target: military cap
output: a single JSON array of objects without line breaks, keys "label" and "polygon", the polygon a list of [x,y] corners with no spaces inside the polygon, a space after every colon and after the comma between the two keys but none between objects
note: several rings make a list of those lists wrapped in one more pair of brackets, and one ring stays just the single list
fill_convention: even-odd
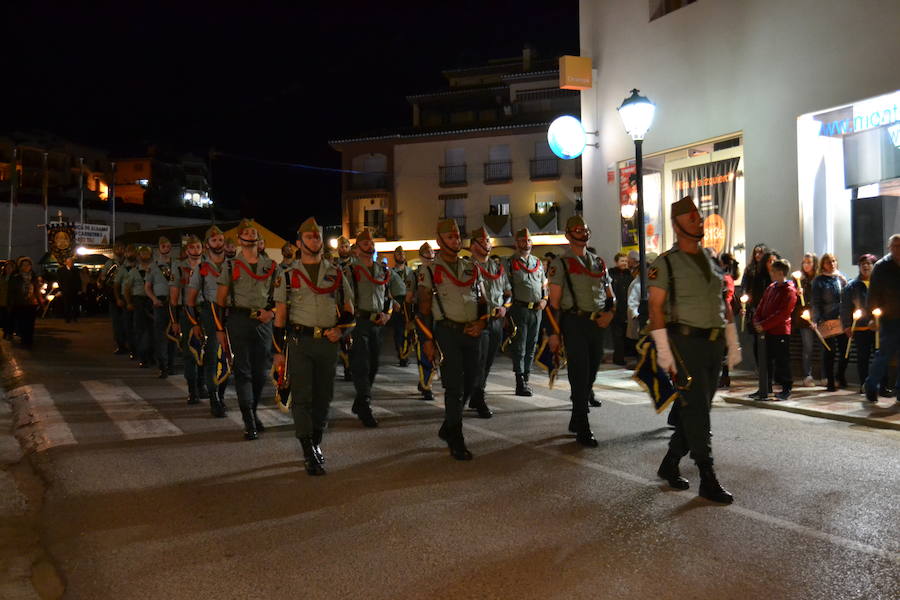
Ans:
[{"label": "military cap", "polygon": [[582,217],[578,215],[573,215],[567,220],[566,225],[566,231],[572,230],[578,227],[585,227],[585,223]]},{"label": "military cap", "polygon": [[350,240],[342,235],[337,240],[338,245],[345,244],[350,244]]},{"label": "military cap", "polygon": [[21,256],[16,259],[16,265],[17,267],[21,267],[22,263],[28,261],[26,262],[32,263],[32,261],[30,257],[26,256]]},{"label": "military cap", "polygon": [[233,236],[227,236],[224,241],[225,245],[229,245],[235,246],[237,245],[236,238]]},{"label": "military cap", "polygon": [[321,226],[317,223],[314,217],[310,217],[303,222],[300,226],[298,230],[299,233],[309,232],[310,233],[320,233],[321,235],[322,230]]},{"label": "military cap", "polygon": [[145,245],[141,245],[137,247],[137,254],[142,254],[146,253],[147,254],[152,255],[152,252],[149,246]]},{"label": "military cap", "polygon": [[171,243],[168,237],[165,236],[161,236],[158,240],[158,245],[162,245],[164,243]]},{"label": "military cap", "polygon": [[205,231],[204,241],[208,241],[209,239],[218,235],[224,235],[221,229],[215,225],[213,225]]},{"label": "military cap", "polygon": [[490,237],[487,232],[483,226],[478,228],[471,233],[471,240],[481,239],[482,240],[487,239]]},{"label": "military cap", "polygon": [[369,240],[367,241],[373,241],[371,232],[368,228],[364,228],[357,234],[356,241],[357,246],[361,241]]},{"label": "military cap", "polygon": [[515,239],[527,239],[531,237],[531,235],[527,227],[525,227],[516,232],[515,237]]},{"label": "military cap", "polygon": [[419,255],[424,257],[427,253],[433,253],[433,250],[431,246],[427,241],[420,246],[419,251]]},{"label": "military cap", "polygon": [[439,234],[443,234],[450,233],[454,232],[459,233],[458,225],[455,219],[450,218],[446,218],[439,221],[437,225],[436,232]]},{"label": "military cap", "polygon": [[186,236],[182,239],[182,246],[185,247],[192,244],[202,244],[201,240],[195,235],[191,234]]},{"label": "military cap", "polygon": [[281,247],[281,251],[283,252],[287,250],[291,252],[292,255],[296,247],[289,242],[287,242]]},{"label": "military cap", "polygon": [[675,218],[681,215],[688,214],[696,209],[692,196],[685,196],[680,199],[671,205],[671,218]]},{"label": "military cap", "polygon": [[404,252],[404,251],[403,247],[398,245],[394,250],[395,254],[397,252]]},{"label": "military cap", "polygon": [[239,234],[245,229],[250,228],[254,229],[259,236],[259,231],[257,228],[257,224],[251,219],[244,218],[239,224],[237,230]]}]

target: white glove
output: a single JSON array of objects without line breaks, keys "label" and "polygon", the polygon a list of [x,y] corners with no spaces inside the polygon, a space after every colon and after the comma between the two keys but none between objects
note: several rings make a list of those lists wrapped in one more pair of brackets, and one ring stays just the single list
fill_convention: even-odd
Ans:
[{"label": "white glove", "polygon": [[674,359],[671,351],[667,331],[663,328],[659,329],[651,330],[651,335],[655,343],[657,352],[657,364],[667,373],[676,372]]},{"label": "white glove", "polygon": [[727,358],[726,363],[730,370],[732,369],[742,361],[742,352],[738,340],[738,335],[735,323],[727,323],[725,329],[725,336],[727,344]]}]

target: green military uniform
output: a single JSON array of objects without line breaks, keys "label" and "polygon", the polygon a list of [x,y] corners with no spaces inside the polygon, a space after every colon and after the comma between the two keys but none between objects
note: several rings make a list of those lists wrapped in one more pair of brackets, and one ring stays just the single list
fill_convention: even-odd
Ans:
[{"label": "green military uniform", "polygon": [[152,342],[155,352],[155,357],[162,377],[173,372],[176,345],[165,335],[170,322],[169,308],[169,287],[178,269],[179,261],[173,260],[167,262],[158,260],[154,261],[145,277],[146,282],[150,284],[154,296],[162,305],[156,306],[150,298],[153,309],[153,325]]},{"label": "green military uniform", "polygon": [[[127,305],[119,308],[122,334],[126,346],[121,346],[128,349],[131,359],[136,358],[136,349],[134,337],[133,320],[133,313],[127,309]],[[118,292],[113,292],[113,297],[110,301],[111,304],[116,304],[115,299],[117,293],[119,298],[124,299],[124,285],[127,276],[130,271],[135,268],[135,261],[126,259],[118,269],[112,274],[112,280],[111,287],[115,288]]]},{"label": "green military uniform", "polygon": [[[717,264],[703,251],[691,255],[674,248],[659,257],[648,270],[648,286],[667,291],[666,326],[680,378],[691,376],[691,383],[687,388],[679,390],[680,400],[673,407],[676,428],[670,441],[670,449],[681,458],[689,452],[697,464],[712,464],[710,428],[710,410],[713,397],[717,389],[725,348],[725,310],[723,296],[723,275]],[[675,382],[683,385],[685,380]]]},{"label": "green military uniform", "polygon": [[[189,258],[179,262],[170,282],[170,289],[177,290],[176,302],[171,306],[170,316],[178,322],[181,331],[180,348],[184,365],[184,377],[187,383],[189,392],[188,403],[193,404],[198,403],[201,396],[207,396],[200,391],[205,391],[202,368],[198,366],[196,360],[190,350],[190,340],[191,330],[194,324],[185,308],[186,304],[186,290],[191,280],[194,271],[199,269],[199,261],[195,268],[191,263]],[[195,237],[190,243],[201,243]]]},{"label": "green military uniform", "polygon": [[[408,315],[405,310],[405,297],[408,289],[408,282],[415,276],[410,268],[405,262],[391,268],[392,277],[390,287],[391,296],[401,305],[401,309],[396,311],[392,316],[391,321],[395,349],[398,357],[399,365],[404,367],[408,365],[408,358],[401,356],[408,321]],[[398,247],[395,252],[402,251],[402,247]]]},{"label": "green military uniform", "polygon": [[116,257],[108,260],[101,269],[99,276],[99,281],[103,283],[103,288],[105,289],[108,302],[109,314],[112,327],[114,342],[116,346],[115,354],[124,354],[128,345],[128,341],[125,334],[124,321],[124,309],[118,306],[112,291],[112,285],[114,284],[116,275],[121,269],[125,259]]},{"label": "green military uniform", "polygon": [[[236,257],[227,260],[217,282],[219,287],[226,287],[227,331],[234,359],[232,364],[238,400],[246,429],[247,439],[256,439],[257,433],[263,429],[256,412],[268,374],[268,370],[272,333],[272,322],[263,323],[258,317],[262,311],[271,311],[274,306],[274,290],[284,282],[277,272],[277,264],[264,254],[260,254],[255,264],[246,263],[241,252]],[[239,226],[240,231],[255,226],[250,222]]]},{"label": "green military uniform", "polygon": [[[198,267],[193,269],[188,287],[197,290],[193,313],[194,317],[200,325],[204,340],[204,356],[202,368],[202,378],[210,400],[211,415],[224,418],[226,410],[224,399],[227,381],[216,384],[219,347],[213,308],[216,298],[219,277],[226,266],[225,260],[217,264],[212,258],[213,253],[209,252],[203,256]],[[205,236],[207,241],[212,237],[222,232],[214,225]]]},{"label": "green military uniform", "polygon": [[146,369],[153,358],[153,318],[152,305],[146,294],[144,286],[146,276],[150,269],[150,264],[144,265],[138,263],[135,267],[125,273],[122,282],[123,290],[128,290],[131,295],[131,303],[134,308],[131,312],[133,341],[132,349],[140,362],[139,366]]},{"label": "green military uniform", "polygon": [[[466,326],[479,320],[486,309],[481,293],[481,278],[478,269],[470,259],[459,257],[455,262],[446,262],[440,253],[431,267],[425,266],[420,270],[418,286],[432,293],[433,337],[444,358],[440,366],[442,383],[445,393],[445,419],[439,435],[449,444],[453,458],[464,460],[470,459],[471,455],[465,447],[462,432],[463,398],[471,395],[478,373],[479,353],[481,333],[474,337],[464,332]],[[450,218],[439,223],[437,232],[439,236],[444,233],[458,232],[456,222]]]},{"label": "green military uniform", "polygon": [[[434,260],[426,257],[433,256],[433,252],[429,243],[425,242],[420,246],[419,255],[423,262],[417,266],[415,270],[410,269],[410,275],[406,283],[407,297],[411,297],[411,302],[407,307],[409,314],[415,317],[418,301],[418,283],[425,275],[427,265],[426,260]],[[415,350],[415,354],[417,361],[417,368],[419,376],[418,390],[422,395],[422,400],[427,401],[435,400],[432,389],[432,381],[436,369],[423,366],[423,359],[421,355],[421,344],[423,340],[421,336],[417,336],[417,344]]]},{"label": "green military uniform", "polygon": [[[372,267],[367,267],[360,261],[355,261],[350,267],[350,279],[353,290],[353,302],[356,313],[356,326],[353,331],[350,358],[351,373],[355,390],[355,398],[352,410],[369,427],[377,426],[377,422],[371,414],[371,387],[377,374],[384,327],[373,322],[379,313],[391,314],[393,301],[389,288],[393,274],[379,262],[373,262]],[[357,243],[364,240],[371,240],[371,233],[365,229],[356,237]]]},{"label": "green military uniform", "polygon": [[[507,262],[506,269],[511,288],[512,305],[510,309],[510,317],[518,328],[511,345],[512,360],[517,382],[516,394],[531,396],[531,392],[527,385],[536,347],[541,320],[541,310],[540,303],[546,296],[544,285],[545,275],[542,261],[531,254],[524,258],[515,253]],[[516,233],[516,240],[531,237],[526,227]]]},{"label": "green military uniform", "polygon": [[[571,432],[585,436],[584,445],[593,446],[597,443],[589,433],[588,415],[593,385],[604,351],[604,330],[596,321],[600,314],[614,309],[614,299],[608,296],[611,280],[603,260],[587,250],[581,258],[575,253],[570,245],[566,252],[552,261],[549,270],[549,282],[562,288],[560,303],[560,327],[567,358],[567,373],[571,391],[572,409]],[[583,223],[580,217],[573,217],[567,225],[567,231]]]},{"label": "green military uniform", "polygon": [[[472,259],[480,273],[489,317],[479,342],[479,356],[478,369],[474,386],[468,403],[469,407],[478,410],[480,416],[487,419],[492,414],[486,403],[485,396],[486,383],[494,360],[501,344],[503,336],[503,318],[496,315],[497,309],[507,306],[507,298],[511,292],[510,282],[502,263],[487,258],[484,263],[479,262],[473,255]],[[489,237],[485,228],[481,227],[472,233],[472,244]]]}]

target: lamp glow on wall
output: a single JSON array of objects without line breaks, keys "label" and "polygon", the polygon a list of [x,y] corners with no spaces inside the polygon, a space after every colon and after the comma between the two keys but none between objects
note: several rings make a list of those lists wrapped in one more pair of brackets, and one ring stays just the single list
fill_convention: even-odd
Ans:
[{"label": "lamp glow on wall", "polygon": [[586,133],[580,119],[570,115],[565,115],[557,118],[549,125],[547,136],[550,149],[557,157],[567,160],[578,158],[583,152],[586,145]]}]

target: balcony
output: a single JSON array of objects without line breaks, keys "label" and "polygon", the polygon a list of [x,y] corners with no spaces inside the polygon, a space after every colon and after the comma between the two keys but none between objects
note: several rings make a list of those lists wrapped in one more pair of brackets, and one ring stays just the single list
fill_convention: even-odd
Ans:
[{"label": "balcony", "polygon": [[555,158],[536,158],[530,160],[530,178],[532,181],[539,180],[560,179],[559,159]]},{"label": "balcony", "polygon": [[492,161],[484,163],[484,183],[489,184],[506,183],[512,181],[512,161]]},{"label": "balcony", "polygon": [[464,163],[463,165],[451,165],[439,167],[439,181],[441,187],[448,187],[463,186],[467,185],[467,167]]},{"label": "balcony", "polygon": [[349,233],[351,238],[355,238],[364,228],[368,228],[371,231],[373,238],[380,239],[389,239],[388,233],[390,233],[388,223],[365,223],[355,222],[349,224]]},{"label": "balcony", "polygon": [[351,173],[349,176],[348,189],[356,191],[361,190],[391,190],[392,178],[390,173],[384,172],[367,172],[365,173]]}]

